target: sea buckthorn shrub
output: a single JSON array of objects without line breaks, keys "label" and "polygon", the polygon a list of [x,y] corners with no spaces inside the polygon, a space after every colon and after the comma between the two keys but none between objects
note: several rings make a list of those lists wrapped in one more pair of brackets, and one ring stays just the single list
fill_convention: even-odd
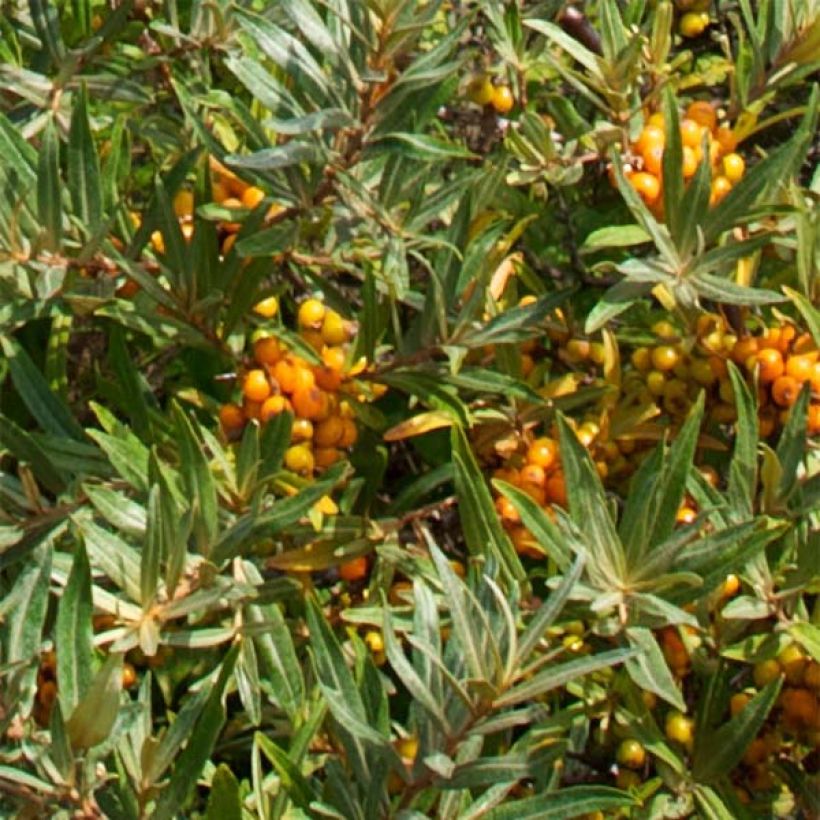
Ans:
[{"label": "sea buckthorn shrub", "polygon": [[820,522],[820,331],[817,228],[818,2],[694,0],[576,3],[313,0],[186,3],[6,2],[0,21],[0,816],[145,819],[149,817],[782,818],[816,816],[820,678],[817,551]]}]

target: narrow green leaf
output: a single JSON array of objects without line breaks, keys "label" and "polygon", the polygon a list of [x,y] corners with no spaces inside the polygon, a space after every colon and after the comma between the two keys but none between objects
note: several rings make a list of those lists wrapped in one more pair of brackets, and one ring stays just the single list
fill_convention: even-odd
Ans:
[{"label": "narrow green leaf", "polygon": [[745,518],[752,515],[757,483],[757,456],[758,440],[757,403],[735,363],[729,362],[729,373],[734,394],[737,416],[734,452],[730,465],[728,483],[728,495],[733,509]]},{"label": "narrow green leaf", "polygon": [[664,656],[651,630],[641,627],[631,627],[626,630],[627,637],[631,645],[641,653],[625,662],[626,669],[632,679],[641,689],[652,692],[681,711],[686,711],[686,705],[665,660]]},{"label": "narrow green leaf", "polygon": [[58,607],[55,630],[56,640],[58,691],[64,714],[71,716],[76,706],[87,694],[93,675],[93,639],[92,620],[93,608],[91,590],[91,571],[84,543],[80,542],[77,547],[69,576]]},{"label": "narrow green leaf", "polygon": [[216,768],[211,781],[211,788],[206,811],[206,820],[243,820],[242,805],[239,783],[229,766],[223,763]]},{"label": "narrow green leaf", "polygon": [[609,787],[608,786],[570,786],[524,799],[508,801],[483,816],[488,820],[564,820],[607,809],[627,808],[636,804],[635,799],[625,792]]},{"label": "narrow green leaf", "polygon": [[102,217],[102,198],[100,165],[90,126],[88,111],[88,93],[84,84],[76,95],[71,120],[68,144],[68,182],[75,213],[82,221],[89,235],[95,232]]},{"label": "narrow green leaf", "polygon": [[239,647],[235,645],[227,654],[220,668],[218,677],[210,689],[199,719],[188,737],[186,746],[177,758],[168,785],[162,789],[155,811],[155,817],[174,817],[185,804],[196,785],[198,776],[210,758],[225,721],[226,713],[223,696],[237,658]]},{"label": "narrow green leaf", "polygon": [[309,781],[304,777],[299,769],[289,757],[287,753],[261,732],[257,732],[254,736],[254,742],[273,765],[279,776],[282,786],[287,792],[294,804],[307,812],[311,804],[318,796]]},{"label": "narrow green leaf", "polygon": [[38,159],[37,184],[38,217],[45,231],[45,248],[52,252],[59,252],[62,238],[62,181],[60,175],[60,143],[58,133],[53,118],[49,118],[43,133]]},{"label": "narrow green leaf", "polygon": [[68,736],[74,749],[89,749],[104,742],[108,737],[118,716],[120,693],[122,689],[122,674],[123,654],[111,652],[107,657],[104,663],[89,684],[87,689],[71,714],[66,724]]}]

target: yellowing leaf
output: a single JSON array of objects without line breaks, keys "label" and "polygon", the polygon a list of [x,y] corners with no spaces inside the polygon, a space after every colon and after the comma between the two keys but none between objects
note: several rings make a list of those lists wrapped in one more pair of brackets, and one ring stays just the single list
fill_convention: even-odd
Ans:
[{"label": "yellowing leaf", "polygon": [[383,436],[385,441],[397,441],[423,434],[432,430],[444,428],[452,426],[453,418],[449,413],[442,411],[429,411],[417,415],[403,421],[386,431]]}]

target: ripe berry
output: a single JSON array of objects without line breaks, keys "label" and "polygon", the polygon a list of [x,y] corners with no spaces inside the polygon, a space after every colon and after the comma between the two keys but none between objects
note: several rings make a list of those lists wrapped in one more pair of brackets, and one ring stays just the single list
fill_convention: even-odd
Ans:
[{"label": "ripe berry", "polygon": [[650,370],[652,366],[651,361],[651,352],[649,348],[645,347],[639,347],[634,350],[631,357],[632,365],[638,370],[642,372],[646,372]]},{"label": "ripe berry", "polygon": [[500,114],[506,114],[514,107],[515,101],[511,89],[505,85],[499,85],[494,88],[491,102],[494,109]]},{"label": "ripe berry", "polygon": [[339,445],[344,435],[344,420],[337,416],[331,416],[319,423],[315,430],[314,439],[317,445],[321,447],[333,447]]},{"label": "ripe berry", "polygon": [[730,183],[734,184],[740,181],[744,174],[745,170],[745,162],[739,154],[735,153],[730,153],[724,156],[722,164],[724,176],[728,179]]},{"label": "ripe berry", "polygon": [[686,38],[694,38],[700,36],[709,25],[709,15],[705,12],[688,12],[681,17],[679,24],[679,31],[682,36]]},{"label": "ripe berry", "polygon": [[544,437],[537,439],[529,446],[526,457],[528,462],[545,470],[549,470],[556,462],[558,454],[558,444],[552,439]]},{"label": "ripe berry", "polygon": [[644,170],[656,177],[662,176],[662,168],[664,149],[663,144],[657,144],[649,147],[642,152],[642,156],[644,165]]},{"label": "ripe berry", "polygon": [[254,186],[250,186],[242,193],[241,200],[243,206],[251,210],[257,207],[265,198],[265,193],[259,188]]},{"label": "ripe berry", "polygon": [[646,751],[640,742],[631,738],[627,738],[620,743],[616,755],[616,759],[619,765],[634,769],[639,769],[644,766],[646,759]]},{"label": "ripe berry", "polygon": [[815,364],[818,358],[818,351],[813,351],[808,353],[790,355],[786,361],[786,374],[792,377],[799,382],[802,383],[811,379]]},{"label": "ripe berry", "polygon": [[758,367],[758,377],[761,383],[769,383],[774,382],[777,378],[783,374],[785,367],[781,353],[777,350],[773,348],[764,348],[757,353],[755,360]]},{"label": "ripe berry", "polygon": [[243,394],[248,400],[256,402],[262,402],[271,394],[271,388],[266,375],[264,371],[260,369],[254,369],[247,372],[243,384]]},{"label": "ripe berry", "polygon": [[230,403],[224,405],[220,408],[219,415],[220,424],[225,431],[233,431],[242,427],[245,422],[245,416],[241,408],[235,404]]},{"label": "ripe berry", "polygon": [[284,463],[287,469],[293,472],[305,474],[312,473],[314,466],[314,456],[309,446],[305,444],[299,444],[289,447],[286,451],[284,457]]},{"label": "ripe berry", "polygon": [[314,434],[314,427],[311,421],[306,419],[294,418],[291,429],[291,442],[308,441],[312,439]]},{"label": "ripe berry", "polygon": [[359,581],[367,576],[368,562],[366,556],[360,556],[344,563],[339,566],[339,576],[346,581]]},{"label": "ripe berry", "polygon": [[771,389],[772,398],[774,402],[783,407],[789,407],[793,405],[799,395],[801,387],[793,377],[788,375],[781,375],[773,383]]},{"label": "ripe berry", "polygon": [[808,661],[806,655],[798,644],[792,643],[785,647],[778,655],[777,660],[785,676],[787,682],[794,685],[800,684],[803,680],[803,673]]},{"label": "ripe berry", "polygon": [[635,147],[639,153],[644,154],[650,149],[656,147],[663,149],[665,142],[665,135],[663,127],[658,125],[647,124],[643,129],[636,142]]},{"label": "ripe berry", "polygon": [[699,162],[696,152],[688,146],[684,146],[682,150],[682,172],[685,179],[688,179],[696,173]]},{"label": "ripe berry", "polygon": [[194,197],[193,192],[187,189],[180,189],[173,198],[173,209],[176,216],[180,219],[191,218],[194,208]]},{"label": "ripe berry", "polygon": [[318,326],[324,319],[326,308],[322,302],[316,299],[311,298],[303,302],[300,306],[298,312],[297,320],[300,327],[307,328]]},{"label": "ripe berry", "polygon": [[672,711],[667,715],[665,723],[665,733],[667,738],[680,744],[688,748],[692,745],[694,734],[694,722],[689,718],[677,711]]},{"label": "ripe berry", "polygon": [[680,352],[676,347],[669,345],[662,345],[654,348],[651,353],[651,359],[653,367],[659,371],[670,371],[677,365],[680,360]]},{"label": "ripe berry", "polygon": [[710,132],[714,132],[717,122],[717,117],[714,106],[710,103],[706,101],[693,101],[687,108],[685,112],[685,118],[693,121],[704,127]]},{"label": "ripe berry", "polygon": [[559,470],[553,473],[547,480],[546,493],[547,497],[550,501],[563,507],[567,506],[568,501],[564,476],[563,472]]},{"label": "ripe berry", "polygon": [[721,592],[722,596],[727,598],[735,595],[740,591],[741,585],[739,577],[734,574],[727,575],[721,588]]},{"label": "ripe berry", "polygon": [[321,333],[324,344],[329,345],[340,345],[348,340],[348,336],[344,321],[341,315],[334,310],[328,309],[324,316],[321,329]]},{"label": "ripe berry", "polygon": [[634,172],[629,175],[628,179],[630,183],[647,205],[654,205],[659,201],[661,187],[658,177],[652,174],[644,172]]},{"label": "ripe berry", "polygon": [[122,687],[129,690],[136,682],[137,678],[135,668],[131,663],[125,662],[123,664],[121,676],[122,678]]},{"label": "ripe berry", "polygon": [[314,452],[315,466],[319,469],[325,469],[331,466],[337,462],[342,458],[342,454],[340,450],[336,448],[331,447],[329,448],[317,448]]},{"label": "ripe berry", "polygon": [[714,206],[718,203],[728,194],[732,187],[732,183],[724,176],[719,176],[712,180],[710,199],[710,205]]},{"label": "ripe berry", "polygon": [[761,688],[772,681],[777,679],[781,674],[782,670],[777,660],[770,659],[761,661],[755,664],[753,670],[753,678],[757,687]]},{"label": "ripe berry", "polygon": [[278,341],[275,337],[270,336],[258,339],[254,344],[254,357],[257,363],[263,365],[272,366],[278,361],[282,354],[282,350]]},{"label": "ripe berry", "polygon": [[279,306],[277,296],[269,296],[254,305],[253,310],[256,314],[268,319],[272,318],[277,314]]},{"label": "ripe berry", "polygon": [[715,133],[715,138],[721,149],[725,153],[729,153],[734,151],[737,145],[737,139],[732,129],[727,126],[720,126]]},{"label": "ripe berry", "polygon": [[327,394],[323,393],[320,389],[314,386],[307,389],[295,390],[291,399],[295,413],[300,417],[312,420],[319,420],[325,416],[327,411]]},{"label": "ripe berry", "polygon": [[752,699],[752,695],[746,692],[734,693],[730,699],[730,713],[733,717],[739,713],[748,703]]},{"label": "ripe berry", "polygon": [[259,413],[259,417],[262,422],[266,422],[271,418],[286,410],[290,409],[290,404],[286,398],[280,394],[269,396],[262,404]]},{"label": "ripe berry", "polygon": [[349,418],[343,418],[343,433],[340,441],[339,446],[343,448],[350,448],[355,444],[358,438],[358,428],[353,420]]}]

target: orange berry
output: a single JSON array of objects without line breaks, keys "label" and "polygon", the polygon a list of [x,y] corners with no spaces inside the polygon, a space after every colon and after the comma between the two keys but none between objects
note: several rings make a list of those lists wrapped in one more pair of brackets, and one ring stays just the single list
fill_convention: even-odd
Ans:
[{"label": "orange berry", "polygon": [[689,524],[695,521],[697,517],[697,513],[696,510],[689,506],[684,505],[680,507],[676,515],[676,522],[684,524]]},{"label": "orange berry", "polygon": [[328,346],[323,348],[321,355],[322,360],[325,366],[331,370],[340,373],[344,370],[346,359],[346,354],[343,348],[338,346]]},{"label": "orange berry", "polygon": [[271,387],[269,383],[265,372],[260,369],[255,369],[247,372],[244,379],[242,388],[244,396],[251,401],[262,402],[271,394]]},{"label": "orange berry", "polygon": [[651,359],[653,367],[657,370],[662,372],[671,370],[677,365],[680,360],[680,350],[674,346],[668,345],[663,345],[653,348],[651,354]]},{"label": "orange berry", "polygon": [[265,193],[259,188],[254,186],[250,186],[242,192],[241,201],[243,206],[251,210],[257,207],[265,198]]},{"label": "orange berry", "polygon": [[563,472],[559,470],[553,473],[547,480],[546,491],[547,498],[553,503],[557,504],[564,507],[567,505],[568,501],[566,490],[566,486]]},{"label": "orange berry", "polygon": [[122,668],[122,688],[129,689],[136,683],[137,679],[135,668],[131,663],[125,662]]},{"label": "orange berry", "polygon": [[48,710],[52,708],[57,696],[57,686],[55,682],[51,680],[47,680],[37,689],[37,700],[41,706]]},{"label": "orange berry", "polygon": [[704,127],[711,132],[715,130],[717,123],[717,115],[714,106],[710,103],[706,101],[693,101],[686,109],[685,114],[685,118],[691,120]]},{"label": "orange berry", "polygon": [[789,407],[793,405],[799,394],[801,386],[792,376],[786,375],[781,375],[772,383],[771,392],[772,398],[775,403],[783,407]]},{"label": "orange berry", "polygon": [[720,127],[719,127],[715,133],[715,138],[721,149],[725,153],[730,153],[734,151],[737,146],[737,139],[732,129],[725,125]]},{"label": "orange berry", "polygon": [[733,573],[726,576],[726,577],[721,588],[721,594],[726,598],[735,596],[741,589],[741,583],[739,577]]},{"label": "orange berry", "polygon": [[732,183],[724,176],[718,176],[713,180],[711,185],[710,204],[713,206],[720,202],[729,192],[732,188]]},{"label": "orange berry", "polygon": [[760,764],[768,757],[768,749],[764,738],[757,737],[752,740],[743,755],[743,761],[746,765],[753,766]]},{"label": "orange berry", "polygon": [[550,469],[556,462],[558,455],[558,446],[555,440],[549,438],[541,437],[532,442],[527,452],[527,461],[546,470]]},{"label": "orange berry", "polygon": [[314,386],[303,390],[295,390],[292,396],[292,402],[294,411],[298,417],[314,420],[318,420],[325,415],[327,408],[327,399],[326,394],[318,388]]},{"label": "orange berry", "polygon": [[779,351],[773,348],[764,348],[758,352],[755,358],[758,369],[758,376],[761,383],[769,383],[774,382],[777,378],[783,374],[785,367],[782,355]]},{"label": "orange berry", "polygon": [[366,556],[359,556],[340,565],[338,571],[341,579],[350,582],[361,580],[367,576],[368,568],[368,562]]},{"label": "orange berry", "polygon": [[296,381],[296,367],[291,357],[280,358],[273,367],[272,375],[278,384],[281,391],[288,393],[292,393],[295,387]]},{"label": "orange berry", "polygon": [[656,146],[660,146],[662,150],[665,143],[665,133],[662,125],[647,124],[643,129],[635,145],[636,150],[643,155],[649,149]]},{"label": "orange berry", "polygon": [[496,500],[495,505],[498,513],[503,522],[507,524],[518,524],[521,520],[518,511],[512,502],[507,498],[503,496],[499,496]]},{"label": "orange berry", "polygon": [[293,391],[296,392],[308,390],[314,387],[316,382],[314,372],[304,363],[301,360],[295,361],[294,384]]},{"label": "orange berry", "polygon": [[297,319],[300,327],[306,328],[318,326],[323,320],[325,315],[326,309],[325,305],[317,299],[310,298],[303,302],[299,307]]},{"label": "orange berry", "polygon": [[694,38],[700,36],[708,26],[710,21],[708,13],[704,12],[688,12],[681,16],[678,26],[678,29],[681,35],[686,38]]},{"label": "orange berry", "polygon": [[241,408],[237,404],[230,403],[224,405],[220,408],[219,415],[220,424],[225,431],[233,431],[242,427],[245,423],[245,416]]},{"label": "orange berry", "polygon": [[651,352],[649,348],[645,347],[635,348],[632,354],[631,359],[633,366],[638,370],[642,372],[647,372],[652,368],[651,359]]},{"label": "orange berry", "polygon": [[277,296],[269,296],[255,304],[253,308],[254,313],[268,319],[273,318],[278,312],[279,306]]},{"label": "orange berry", "polygon": [[724,156],[722,163],[724,176],[728,179],[730,183],[734,184],[740,181],[744,174],[745,170],[745,162],[739,154],[733,152]]},{"label": "orange berry", "polygon": [[746,692],[734,693],[730,699],[730,713],[733,717],[743,710],[748,703],[752,699],[752,695]]},{"label": "orange berry", "polygon": [[656,144],[648,147],[642,154],[645,171],[659,178],[662,176],[662,168],[664,149],[663,144]]},{"label": "orange berry", "polygon": [[703,132],[704,128],[692,119],[684,118],[680,123],[680,133],[683,146],[687,146],[694,150],[700,147]]},{"label": "orange berry", "polygon": [[491,103],[496,112],[500,114],[506,114],[514,107],[515,101],[511,89],[505,85],[500,85],[495,87],[493,91]]},{"label": "orange berry", "polygon": [[257,363],[263,365],[272,366],[278,361],[282,354],[282,350],[278,340],[274,337],[270,336],[258,339],[254,344],[254,357]]},{"label": "orange berry", "polygon": [[316,385],[323,390],[333,394],[338,391],[342,384],[342,378],[340,373],[328,367],[319,367],[314,369]]},{"label": "orange berry", "polygon": [[343,419],[344,428],[342,437],[339,446],[343,448],[350,448],[355,444],[358,438],[358,429],[354,421],[348,417]]},{"label": "orange berry", "polygon": [[259,417],[262,422],[266,422],[272,417],[290,409],[290,404],[286,398],[280,394],[269,396],[262,404],[259,413]]},{"label": "orange berry", "polygon": [[665,733],[667,738],[684,746],[688,747],[692,745],[694,736],[694,723],[692,719],[687,717],[678,711],[673,711],[668,714],[665,723]]},{"label": "orange berry", "polygon": [[180,189],[173,198],[173,209],[176,216],[180,219],[190,218],[194,210],[194,196],[193,192],[187,189]]},{"label": "orange berry", "polygon": [[342,452],[336,448],[331,447],[329,448],[317,448],[314,452],[315,464],[318,469],[325,469],[339,461],[342,457]]},{"label": "orange berry", "polygon": [[628,178],[630,183],[647,205],[653,205],[658,202],[660,195],[661,188],[659,178],[652,174],[644,172],[635,172],[630,174]]},{"label": "orange berry", "polygon": [[249,420],[259,420],[261,411],[262,402],[251,400],[244,396],[242,404],[242,410],[246,419]]},{"label": "orange berry", "polygon": [[520,471],[520,479],[521,484],[527,484],[539,487],[544,487],[547,478],[545,469],[540,464],[527,463]]},{"label": "orange berry", "polygon": [[756,663],[753,668],[753,678],[757,687],[761,688],[780,677],[782,671],[780,665],[776,659],[768,659]]},{"label": "orange berry", "polygon": [[820,431],[820,404],[811,404],[808,410],[807,431],[809,435],[817,435]]},{"label": "orange berry", "polygon": [[627,738],[620,743],[616,754],[616,759],[619,765],[634,769],[639,769],[643,767],[646,761],[646,750],[640,742],[632,738]]},{"label": "orange berry", "polygon": [[237,233],[231,233],[225,237],[222,243],[221,250],[221,255],[224,257],[228,255],[233,247],[237,240]]},{"label": "orange berry", "polygon": [[739,339],[735,344],[732,350],[731,356],[734,362],[742,365],[752,356],[757,353],[759,347],[757,338],[752,336],[748,336]]},{"label": "orange berry", "polygon": [[784,354],[788,351],[792,342],[797,335],[797,329],[792,325],[788,324],[781,327],[778,347]]},{"label": "orange berry", "polygon": [[344,420],[337,416],[329,416],[328,418],[319,423],[315,429],[314,440],[319,447],[331,447],[339,445],[344,435]]},{"label": "orange berry", "polygon": [[698,165],[698,159],[694,150],[688,146],[684,146],[682,150],[682,170],[684,178],[687,179],[691,178],[696,173]]}]

